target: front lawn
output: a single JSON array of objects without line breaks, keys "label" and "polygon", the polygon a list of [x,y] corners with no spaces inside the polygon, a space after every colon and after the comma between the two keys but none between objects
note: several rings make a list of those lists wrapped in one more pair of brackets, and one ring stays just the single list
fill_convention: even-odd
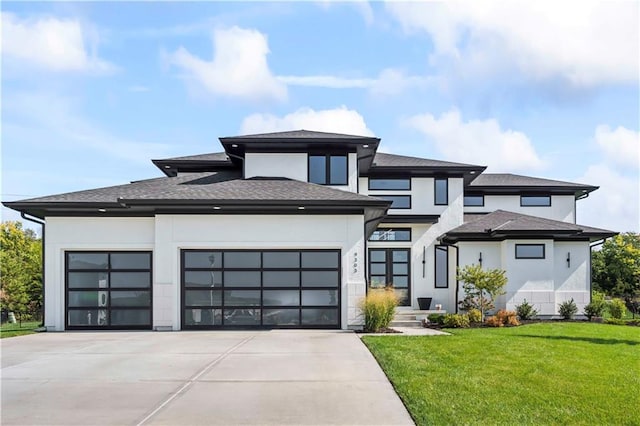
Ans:
[{"label": "front lawn", "polygon": [[486,328],[449,330],[453,336],[364,336],[363,340],[377,359],[418,425],[485,424],[590,424],[615,424],[640,425],[640,328],[588,323],[539,323],[513,328]]},{"label": "front lawn", "polygon": [[38,328],[40,323],[39,321],[31,321],[29,322],[22,322],[22,324],[16,323],[5,323],[0,326],[0,338],[5,338],[34,333],[34,329]]}]

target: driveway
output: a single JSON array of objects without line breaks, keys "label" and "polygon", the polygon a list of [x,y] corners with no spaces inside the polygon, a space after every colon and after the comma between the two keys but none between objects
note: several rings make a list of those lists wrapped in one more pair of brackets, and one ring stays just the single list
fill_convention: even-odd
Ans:
[{"label": "driveway", "polygon": [[151,425],[156,424],[186,425],[205,424],[343,424],[390,425],[413,424],[408,413],[369,351],[354,333],[335,331],[296,331],[221,332],[90,332],[46,333],[2,339],[2,403],[1,424]]}]

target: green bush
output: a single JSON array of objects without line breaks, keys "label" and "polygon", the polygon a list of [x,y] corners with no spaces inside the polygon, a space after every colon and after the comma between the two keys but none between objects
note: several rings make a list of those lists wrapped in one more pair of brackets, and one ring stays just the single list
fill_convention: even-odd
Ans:
[{"label": "green bush", "polygon": [[627,321],[623,320],[624,319],[613,318],[609,318],[605,320],[606,325],[607,324],[616,325],[627,325]]},{"label": "green bush", "polygon": [[468,328],[470,325],[469,316],[462,314],[446,314],[444,317],[444,321],[443,323],[444,327],[451,328]]},{"label": "green bush", "polygon": [[434,323],[442,325],[444,322],[444,315],[442,314],[429,314],[427,317],[429,323]]},{"label": "green bush", "polygon": [[364,329],[368,332],[376,332],[384,328],[388,328],[395,314],[395,309],[398,304],[398,299],[395,293],[392,289],[385,289],[383,290],[370,290],[368,295],[362,301],[360,306],[365,319]]},{"label": "green bush", "polygon": [[562,319],[568,320],[572,319],[574,315],[579,311],[575,303],[573,297],[572,299],[559,304],[559,314],[564,318]]},{"label": "green bush", "polygon": [[469,310],[467,314],[471,323],[481,323],[482,321],[482,314],[480,310],[478,309],[473,308]]},{"label": "green bush", "polygon": [[593,300],[589,304],[584,307],[584,313],[590,321],[594,317],[602,317],[603,314],[607,307],[606,302],[598,300]]},{"label": "green bush", "polygon": [[623,300],[616,298],[608,303],[608,310],[612,318],[617,319],[622,319],[626,312],[626,305]]},{"label": "green bush", "polygon": [[537,316],[538,312],[535,308],[525,300],[520,305],[516,305],[516,314],[520,320],[532,320]]}]

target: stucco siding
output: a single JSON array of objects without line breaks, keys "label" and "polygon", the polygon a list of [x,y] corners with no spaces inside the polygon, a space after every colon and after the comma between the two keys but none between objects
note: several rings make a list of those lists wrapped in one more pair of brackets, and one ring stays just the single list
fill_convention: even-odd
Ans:
[{"label": "stucco siding", "polygon": [[464,206],[464,213],[485,213],[492,212],[496,210],[503,210],[560,221],[571,223],[576,223],[575,206],[575,199],[573,195],[551,195],[551,206],[545,207],[524,207],[520,205],[520,195],[484,195],[484,206],[478,207]]}]

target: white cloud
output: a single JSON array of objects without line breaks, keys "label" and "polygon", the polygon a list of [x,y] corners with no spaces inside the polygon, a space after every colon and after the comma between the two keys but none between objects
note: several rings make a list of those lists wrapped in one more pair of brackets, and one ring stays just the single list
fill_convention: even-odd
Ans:
[{"label": "white cloud", "polygon": [[607,159],[617,165],[631,167],[636,169],[640,168],[640,133],[621,126],[613,130],[607,125],[599,125],[595,131],[595,140],[597,144],[603,151]]},{"label": "white cloud", "polygon": [[284,100],[287,96],[287,87],[275,78],[268,66],[267,57],[269,50],[267,39],[265,35],[256,30],[233,27],[229,29],[218,29],[214,31],[213,36],[214,56],[212,61],[206,61],[192,54],[182,47],[169,56],[170,63],[184,70],[190,78],[196,82],[213,95],[231,98],[238,98],[248,100]]},{"label": "white cloud", "polygon": [[415,115],[407,119],[404,124],[417,130],[426,136],[446,159],[458,162],[464,162],[488,166],[491,172],[539,169],[543,166],[543,162],[538,156],[528,137],[524,133],[509,129],[503,130],[500,125],[495,119],[463,121],[458,110],[454,109],[437,118],[430,114]]},{"label": "white cloud", "polygon": [[432,62],[437,63],[445,58],[453,60],[464,73],[491,72],[501,68],[507,69],[516,67],[521,74],[536,80],[560,77],[579,87],[587,87],[603,83],[637,81],[639,66],[639,2],[612,2],[593,0],[585,0],[578,2],[561,2],[548,0],[530,1],[526,0],[514,1],[489,0],[474,2],[454,1],[445,2],[388,2],[386,7],[407,33],[426,32],[433,38],[435,54],[430,57]]},{"label": "white cloud", "polygon": [[597,164],[589,167],[583,176],[577,179],[578,182],[591,183],[600,187],[597,191],[590,194],[588,198],[577,202],[577,223],[594,226],[621,232],[628,231],[638,232],[640,228],[640,184],[637,173],[633,176],[626,176],[613,169],[605,164]]},{"label": "white cloud", "polygon": [[4,60],[10,60],[33,65],[52,71],[74,71],[103,73],[114,71],[116,67],[97,56],[97,39],[91,44],[92,33],[84,28],[79,21],[49,17],[45,17],[23,20],[10,13],[4,12],[1,14],[2,32],[2,55]]},{"label": "white cloud", "polygon": [[245,134],[266,133],[271,132],[286,131],[294,129],[301,129],[357,135],[368,136],[373,136],[373,132],[368,128],[363,117],[357,111],[348,109],[344,106],[333,109],[316,111],[310,108],[301,108],[294,112],[281,117],[270,114],[254,114],[249,116],[244,119],[241,127],[241,133]]}]

